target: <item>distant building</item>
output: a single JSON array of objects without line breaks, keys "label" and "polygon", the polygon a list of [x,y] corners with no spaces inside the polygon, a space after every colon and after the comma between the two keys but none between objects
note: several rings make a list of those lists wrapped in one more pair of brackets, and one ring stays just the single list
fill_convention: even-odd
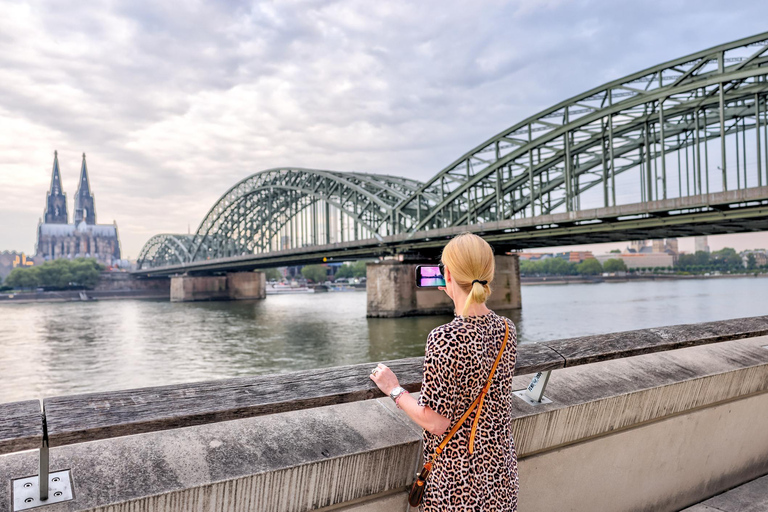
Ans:
[{"label": "distant building", "polygon": [[27,257],[23,252],[9,251],[2,251],[0,254],[0,279],[4,279],[14,268],[30,266],[35,265],[32,259]]},{"label": "distant building", "polygon": [[679,255],[679,246],[677,238],[671,238],[665,240],[665,251],[674,255]]},{"label": "distant building", "polygon": [[579,263],[587,259],[594,259],[594,256],[591,251],[568,251],[570,252],[554,253],[526,253],[524,252],[518,253],[521,260],[535,261],[539,261],[551,258],[558,258],[566,260],[566,261]]},{"label": "distant building", "polygon": [[63,190],[57,152],[55,152],[52,172],[51,185],[46,200],[46,207],[43,219],[38,228],[35,260],[43,261],[64,258],[91,257],[108,266],[120,261],[120,245],[116,223],[104,225],[96,224],[95,199],[90,189],[85,154],[83,154],[79,184],[75,195],[73,224],[69,224],[66,195]]},{"label": "distant building", "polygon": [[580,263],[585,260],[590,259],[596,259],[591,251],[569,251],[571,252],[557,253],[555,256],[566,260],[570,262]]},{"label": "distant building", "polygon": [[530,253],[523,252],[519,253],[519,260],[538,261],[553,257],[552,253]]},{"label": "distant building", "polygon": [[665,247],[664,240],[662,239],[654,239],[656,240],[652,240],[652,252],[657,253],[661,253],[665,252]]},{"label": "distant building", "polygon": [[768,265],[768,252],[763,249],[758,249],[754,250],[747,250],[740,253],[744,266],[747,267],[748,263],[748,257],[751,253],[755,258],[755,262],[758,267]]},{"label": "distant building", "polygon": [[710,252],[710,248],[708,245],[708,240],[707,236],[698,236],[694,238],[695,246],[695,252],[702,251],[708,253]]},{"label": "distant building", "polygon": [[666,253],[649,252],[639,253],[626,252],[619,254],[613,253],[598,255],[595,257],[602,265],[609,259],[621,259],[625,264],[628,269],[637,268],[673,267],[674,263],[674,256],[670,254]]}]

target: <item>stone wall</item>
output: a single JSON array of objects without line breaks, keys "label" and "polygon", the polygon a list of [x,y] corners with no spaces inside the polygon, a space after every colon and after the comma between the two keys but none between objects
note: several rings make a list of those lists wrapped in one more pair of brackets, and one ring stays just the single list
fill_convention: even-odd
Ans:
[{"label": "stone wall", "polygon": [[112,291],[117,291],[121,292],[128,291],[161,291],[167,294],[170,293],[170,279],[166,277],[156,278],[139,279],[132,277],[130,273],[124,272],[102,272],[98,283],[93,291],[103,292]]},{"label": "stone wall", "polygon": [[[763,336],[554,370],[546,394],[553,402],[533,407],[515,398],[513,428],[520,464],[520,512],[574,511],[676,511],[768,472],[768,337]],[[170,511],[176,512],[344,510],[362,512],[407,511],[406,490],[420,462],[420,430],[386,398],[100,441],[51,449],[51,470],[72,469],[76,500],[46,507],[51,512],[83,510],[103,512]],[[36,473],[37,455],[33,451],[0,456],[0,512],[10,509],[9,480]],[[514,389],[525,388],[531,375],[515,377]]]}]

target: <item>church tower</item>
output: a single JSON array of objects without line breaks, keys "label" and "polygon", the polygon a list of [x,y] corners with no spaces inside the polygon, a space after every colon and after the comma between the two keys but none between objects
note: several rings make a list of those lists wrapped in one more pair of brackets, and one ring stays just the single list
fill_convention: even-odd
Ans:
[{"label": "church tower", "polygon": [[47,195],[47,199],[46,208],[44,216],[44,222],[48,224],[68,224],[68,219],[66,195],[63,191],[58,160],[57,151],[55,151],[50,189]]},{"label": "church tower", "polygon": [[95,225],[96,221],[94,197],[90,190],[85,154],[83,153],[80,177],[77,191],[75,197],[74,225],[78,225],[83,221],[89,225]]}]

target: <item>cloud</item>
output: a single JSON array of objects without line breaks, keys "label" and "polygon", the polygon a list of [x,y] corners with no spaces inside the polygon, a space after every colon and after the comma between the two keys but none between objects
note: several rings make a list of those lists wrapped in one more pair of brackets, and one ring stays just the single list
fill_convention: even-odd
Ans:
[{"label": "cloud", "polygon": [[0,209],[0,248],[33,251],[36,221],[42,214],[54,148],[59,150],[65,189],[73,196],[82,152],[86,151],[100,222],[118,221],[125,254],[135,257],[152,233],[193,230],[218,197],[235,182],[262,169],[286,165],[393,174],[427,179],[472,147],[527,116],[606,81],[697,50],[759,32],[768,9],[762,2],[741,5],[738,10],[720,2],[573,2],[521,0],[509,2],[392,1],[168,2],[161,1],[21,3],[0,1],[0,70],[0,184],[4,197]]}]

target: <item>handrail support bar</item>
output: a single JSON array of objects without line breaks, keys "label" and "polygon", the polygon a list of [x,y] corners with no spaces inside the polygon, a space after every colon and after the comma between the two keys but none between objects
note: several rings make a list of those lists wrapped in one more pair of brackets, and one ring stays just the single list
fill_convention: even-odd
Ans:
[{"label": "handrail support bar", "polygon": [[544,392],[548,383],[551,374],[551,370],[538,372],[534,377],[526,389],[514,392],[513,394],[533,406],[550,403],[553,402],[544,396]]}]

